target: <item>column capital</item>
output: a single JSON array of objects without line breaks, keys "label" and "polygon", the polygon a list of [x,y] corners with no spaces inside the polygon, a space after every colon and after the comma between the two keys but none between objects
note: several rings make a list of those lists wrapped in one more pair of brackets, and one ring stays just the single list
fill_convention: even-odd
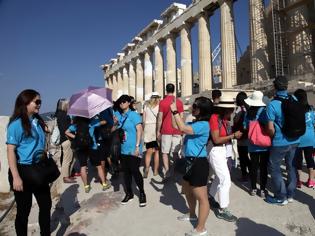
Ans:
[{"label": "column capital", "polygon": [[220,6],[224,4],[225,3],[229,4],[234,2],[232,1],[234,0],[217,0]]}]

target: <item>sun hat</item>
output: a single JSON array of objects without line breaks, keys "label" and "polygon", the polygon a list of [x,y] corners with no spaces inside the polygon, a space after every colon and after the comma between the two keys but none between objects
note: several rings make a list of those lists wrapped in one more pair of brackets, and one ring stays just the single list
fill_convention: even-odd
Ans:
[{"label": "sun hat", "polygon": [[235,97],[230,93],[223,93],[221,97],[220,98],[219,103],[214,105],[214,106],[224,108],[235,108],[236,106],[235,101]]},{"label": "sun hat", "polygon": [[264,96],[262,92],[260,91],[254,91],[248,98],[244,100],[246,104],[249,104],[247,105],[256,107],[260,106],[266,106],[268,102],[268,98]]},{"label": "sun hat", "polygon": [[160,96],[158,92],[157,92],[152,92],[150,97],[153,98],[161,97]]}]

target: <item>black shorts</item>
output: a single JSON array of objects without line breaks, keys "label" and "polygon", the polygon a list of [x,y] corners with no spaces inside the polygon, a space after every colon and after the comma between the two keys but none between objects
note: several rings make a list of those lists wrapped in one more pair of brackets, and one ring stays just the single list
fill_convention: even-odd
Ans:
[{"label": "black shorts", "polygon": [[81,167],[87,166],[87,162],[88,158],[89,158],[92,165],[95,166],[99,166],[101,161],[100,154],[99,150],[96,150],[92,149],[90,150],[77,150],[76,153],[76,157],[78,160],[80,164],[80,168]]},{"label": "black shorts", "polygon": [[196,187],[208,186],[207,185],[208,181],[209,169],[209,164],[207,158],[203,157],[204,158],[195,158],[195,159],[191,168],[189,176],[186,172],[186,174],[184,174],[183,179],[188,182],[191,186]]},{"label": "black shorts", "polygon": [[153,148],[158,149],[159,147],[159,146],[157,141],[153,141],[145,144],[146,145],[146,149]]},{"label": "black shorts", "polygon": [[101,143],[100,144],[100,145],[98,149],[99,149],[100,159],[102,161],[106,160],[109,156],[110,157],[111,144],[103,142]]}]

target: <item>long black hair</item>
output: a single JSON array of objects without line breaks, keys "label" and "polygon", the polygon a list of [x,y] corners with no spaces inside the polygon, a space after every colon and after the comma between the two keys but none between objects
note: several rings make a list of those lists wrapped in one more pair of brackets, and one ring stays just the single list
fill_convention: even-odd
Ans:
[{"label": "long black hair", "polygon": [[197,97],[194,102],[193,107],[193,109],[197,108],[199,109],[199,113],[196,117],[196,120],[194,121],[209,121],[211,114],[212,116],[213,110],[213,105],[212,101],[208,98],[201,96],[203,97]]},{"label": "long black hair", "polygon": [[309,105],[306,91],[302,89],[297,89],[294,93],[294,95],[305,109],[305,112],[312,110],[312,107]]},{"label": "long black hair", "polygon": [[247,110],[247,118],[250,120],[254,120],[256,118],[258,110],[259,110],[259,108],[263,107],[261,106],[250,106]]},{"label": "long black hair", "polygon": [[[21,119],[22,126],[24,131],[24,133],[27,137],[32,135],[31,130],[31,123],[28,114],[27,109],[27,105],[29,105],[33,100],[36,96],[40,96],[39,92],[36,91],[32,89],[26,89],[21,92],[16,98],[14,110],[12,116],[10,117],[9,124],[10,124],[17,119]],[[33,116],[38,119],[39,123],[45,133],[45,128],[46,126],[44,120],[38,115],[40,114],[34,114]]]}]

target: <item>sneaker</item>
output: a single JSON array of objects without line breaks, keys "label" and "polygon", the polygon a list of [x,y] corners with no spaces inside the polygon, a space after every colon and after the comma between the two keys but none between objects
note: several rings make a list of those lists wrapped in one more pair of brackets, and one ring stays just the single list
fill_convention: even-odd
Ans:
[{"label": "sneaker", "polygon": [[293,197],[288,197],[290,198],[287,198],[288,203],[293,203],[294,201]]},{"label": "sneaker", "polygon": [[278,205],[283,206],[288,204],[288,200],[285,199],[283,200],[275,198],[276,197],[267,196],[265,201],[270,204],[274,204]]},{"label": "sneaker", "polygon": [[148,173],[149,171],[148,170],[144,168],[143,174],[143,178],[148,178]]},{"label": "sneaker", "polygon": [[84,187],[85,193],[89,193],[91,189],[91,186],[89,185],[85,185]]},{"label": "sneaker", "polygon": [[141,207],[145,207],[146,205],[146,197],[145,193],[140,193],[139,200],[139,206]]},{"label": "sneaker", "polygon": [[298,180],[296,186],[297,188],[301,188],[302,186],[302,181]]},{"label": "sneaker", "polygon": [[252,196],[256,196],[257,194],[257,189],[251,189],[250,192],[251,197]]},{"label": "sneaker", "polygon": [[196,229],[193,229],[193,230],[187,233],[185,233],[185,236],[207,236],[208,234],[207,230],[205,229],[201,232],[196,231]]},{"label": "sneaker", "polygon": [[218,202],[211,196],[207,199],[209,200],[210,208],[215,209],[216,208],[220,208],[220,206]]},{"label": "sneaker", "polygon": [[129,202],[133,200],[133,195],[131,194],[126,194],[124,198],[121,202],[122,205],[125,205]]},{"label": "sneaker", "polygon": [[110,188],[111,186],[110,182],[108,181],[106,181],[106,182],[102,184],[102,191],[104,191]]},{"label": "sneaker", "polygon": [[192,216],[190,216],[190,213],[188,213],[177,217],[177,220],[182,221],[197,221],[198,219],[196,215]]},{"label": "sneaker", "polygon": [[229,222],[235,222],[237,219],[237,217],[232,214],[227,208],[222,208],[224,209],[216,209],[214,212],[217,218],[225,220]]},{"label": "sneaker", "polygon": [[315,187],[315,181],[311,179],[308,179],[307,186],[308,188],[312,188]]},{"label": "sneaker", "polygon": [[267,195],[268,197],[268,191],[266,190],[260,190],[260,194],[259,194],[261,198],[266,198]]}]

